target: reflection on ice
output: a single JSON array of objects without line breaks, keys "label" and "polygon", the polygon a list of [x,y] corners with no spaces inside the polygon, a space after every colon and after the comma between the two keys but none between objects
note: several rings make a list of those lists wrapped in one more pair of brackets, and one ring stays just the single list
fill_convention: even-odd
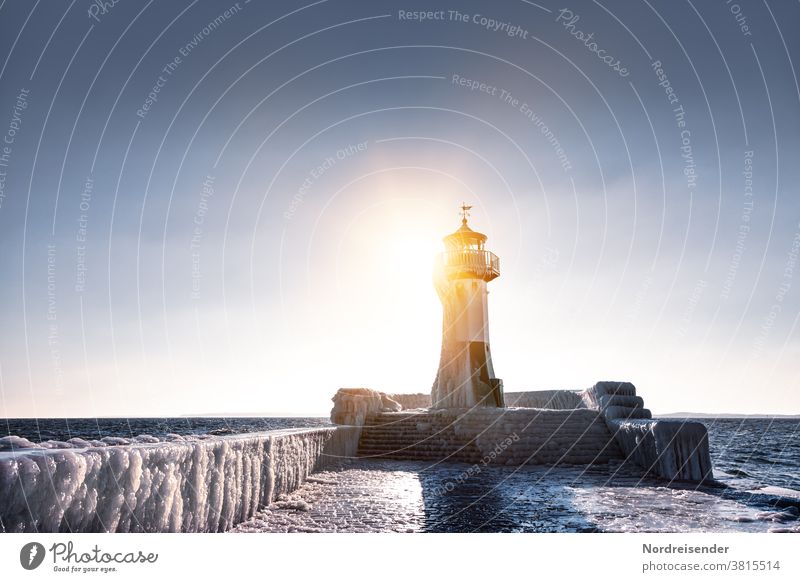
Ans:
[{"label": "reflection on ice", "polygon": [[[774,522],[775,512],[766,512],[720,495],[694,490],[679,490],[662,487],[647,487],[620,487],[574,488],[573,502],[580,512],[604,531],[613,532],[758,532],[769,531]],[[795,519],[789,513],[778,512],[786,521]]]},{"label": "reflection on ice", "polygon": [[234,528],[235,532],[388,532],[410,533],[424,531],[425,522],[422,489],[418,472],[397,464],[394,470],[387,470],[379,463],[356,463],[347,470],[316,473],[297,491],[259,511],[255,516]]},{"label": "reflection on ice", "polygon": [[484,467],[479,474],[464,479],[469,465],[359,459],[339,471],[319,473],[291,496],[295,502],[301,500],[309,506],[306,512],[275,504],[259,512],[255,518],[237,526],[236,531],[305,531],[328,532],[340,531],[485,532],[595,532],[662,531],[743,532],[798,531],[797,508],[792,506],[782,509],[768,506],[745,493],[724,488],[704,490],[668,488],[656,482],[618,474],[607,468]]}]

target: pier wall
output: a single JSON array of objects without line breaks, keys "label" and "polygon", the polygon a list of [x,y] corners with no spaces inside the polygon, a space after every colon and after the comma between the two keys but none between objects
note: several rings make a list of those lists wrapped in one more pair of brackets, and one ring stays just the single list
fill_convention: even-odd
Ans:
[{"label": "pier wall", "polygon": [[561,390],[544,390],[540,391],[506,392],[505,397],[506,406],[544,409],[563,410],[582,408],[587,408],[587,407],[582,397],[583,391]]},{"label": "pier wall", "polygon": [[[444,460],[473,462],[484,457],[484,453],[509,437],[516,437],[493,462],[509,464],[592,464],[617,459],[637,468],[645,475],[663,479],[701,482],[713,479],[707,431],[700,422],[654,419],[631,382],[603,381],[585,390],[548,390],[505,393],[506,409],[453,409],[419,410],[430,404],[430,397],[424,394],[379,396],[380,392],[354,393],[352,389],[341,390],[334,399],[334,412],[358,410],[345,416],[359,426],[366,424],[359,448],[359,455],[382,458]],[[393,403],[394,409],[386,408],[387,399]],[[333,423],[338,422],[336,415],[332,413]]]},{"label": "pier wall", "polygon": [[360,432],[357,427],[322,427],[225,436],[192,441],[142,443],[81,449],[28,449],[0,453],[0,532],[222,532],[251,517],[258,509],[300,486],[311,472],[327,467],[356,454]]},{"label": "pier wall", "polygon": [[[583,408],[587,407],[581,398],[584,391],[560,390],[544,390],[540,391],[504,392],[505,403],[507,407],[518,407],[552,409],[562,409]],[[415,394],[388,394],[392,399],[400,404],[403,410],[422,408],[429,408],[431,404],[431,395],[423,393]]]},{"label": "pier wall", "polygon": [[402,406],[402,410],[406,410],[424,408],[429,408],[432,402],[430,393],[417,393],[413,394],[391,394],[389,395],[393,400],[397,402]]}]

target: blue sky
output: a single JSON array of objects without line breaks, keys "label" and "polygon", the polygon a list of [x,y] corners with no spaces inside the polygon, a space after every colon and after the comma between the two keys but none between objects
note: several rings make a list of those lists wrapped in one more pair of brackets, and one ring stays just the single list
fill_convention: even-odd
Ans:
[{"label": "blue sky", "polygon": [[488,247],[500,256],[502,276],[490,285],[491,338],[496,370],[508,390],[584,388],[601,379],[633,380],[653,411],[799,413],[800,199],[797,193],[800,96],[797,79],[799,6],[790,3],[678,2],[340,2],[119,2],[102,10],[95,3],[8,0],[0,5],[0,131],[4,136],[0,180],[0,406],[6,416],[169,415],[191,413],[325,413],[336,387],[363,385],[392,392],[428,392],[438,364],[441,314],[429,271],[442,236],[457,228],[460,201],[474,204],[471,225],[489,235]]}]

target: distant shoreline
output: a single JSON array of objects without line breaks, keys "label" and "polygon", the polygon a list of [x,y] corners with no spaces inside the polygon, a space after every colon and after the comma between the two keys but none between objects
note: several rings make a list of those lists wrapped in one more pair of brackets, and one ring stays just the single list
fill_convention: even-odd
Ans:
[{"label": "distant shoreline", "polygon": [[800,414],[747,414],[725,413],[704,413],[679,412],[675,413],[653,414],[653,418],[687,418],[710,419],[800,419]]}]

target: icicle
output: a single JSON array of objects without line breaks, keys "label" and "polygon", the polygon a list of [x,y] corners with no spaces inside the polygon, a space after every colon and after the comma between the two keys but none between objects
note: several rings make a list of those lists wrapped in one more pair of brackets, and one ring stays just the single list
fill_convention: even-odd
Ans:
[{"label": "icicle", "polygon": [[342,458],[354,456],[360,429],[343,427],[321,428],[255,433],[190,441],[138,442],[81,448],[28,448],[0,452],[0,497],[5,501],[0,508],[0,532],[50,532],[65,531],[98,532],[223,531],[252,516],[258,508],[297,488],[311,472]]}]

